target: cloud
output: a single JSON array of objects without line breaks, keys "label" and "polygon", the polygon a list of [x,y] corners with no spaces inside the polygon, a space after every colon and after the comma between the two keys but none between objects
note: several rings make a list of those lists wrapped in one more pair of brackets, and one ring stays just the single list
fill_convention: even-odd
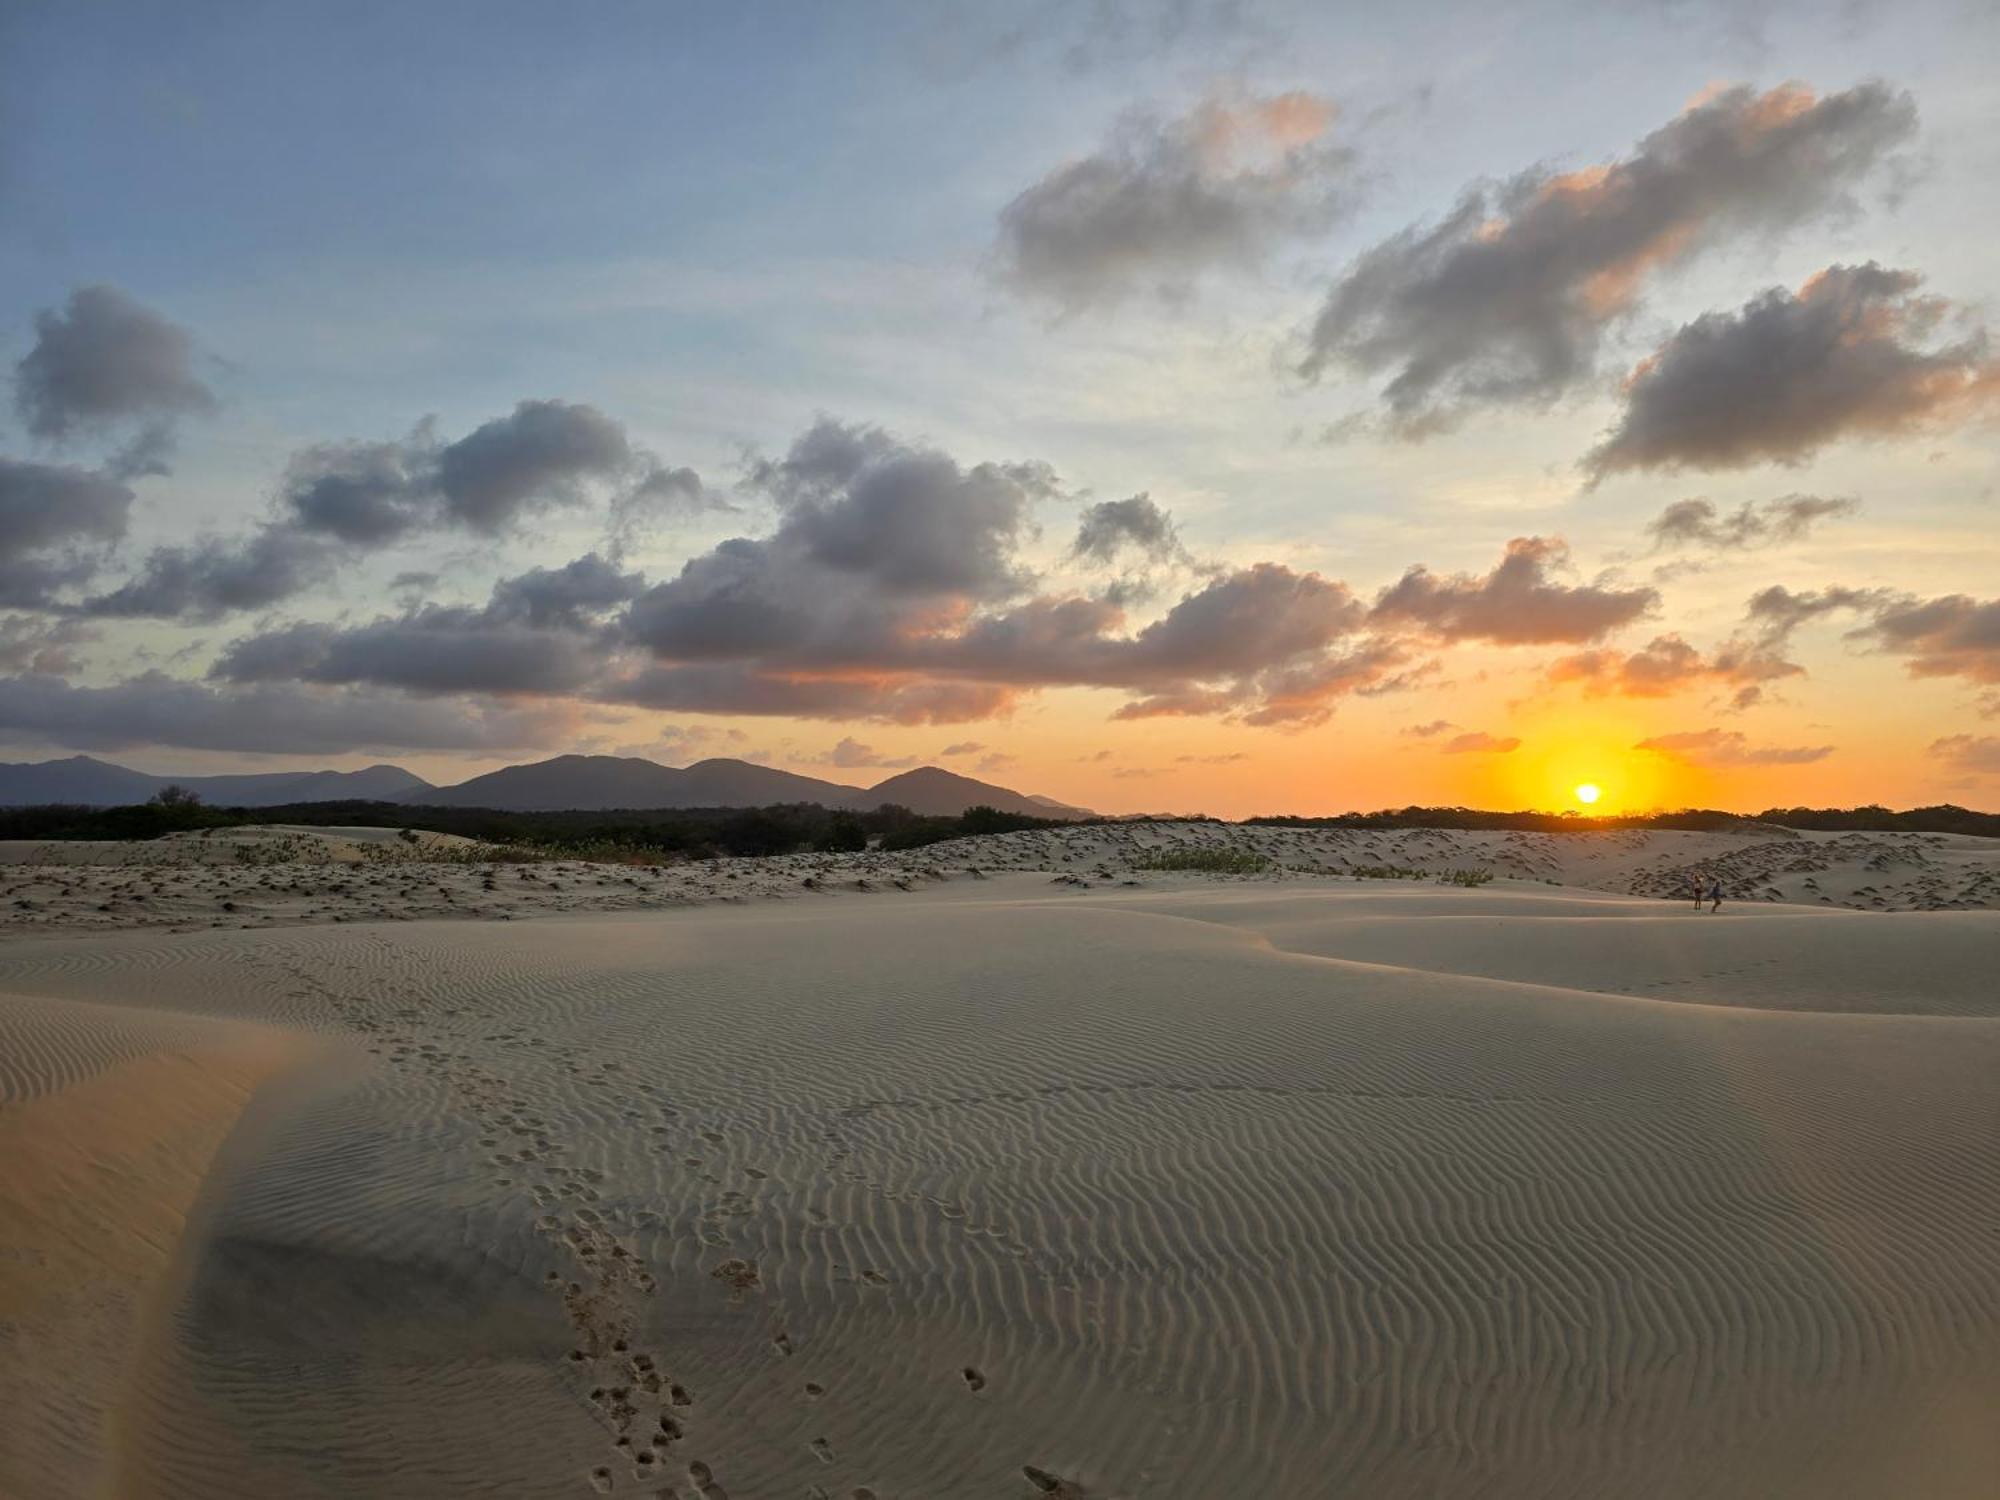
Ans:
[{"label": "cloud", "polygon": [[76,671],[82,665],[74,648],[98,640],[98,631],[79,620],[67,619],[52,621],[17,615],[0,619],[0,672],[62,675]]},{"label": "cloud", "polygon": [[538,567],[495,584],[489,611],[494,617],[521,621],[536,627],[590,628],[605,614],[639,596],[646,584],[641,572],[625,572],[594,552],[556,569]]},{"label": "cloud", "polygon": [[1592,641],[1653,611],[1660,598],[1651,588],[1616,589],[1593,585],[1571,586],[1550,582],[1550,571],[1567,563],[1568,549],[1559,539],[1528,537],[1511,540],[1500,563],[1483,578],[1462,574],[1441,578],[1419,565],[1408,570],[1399,582],[1380,593],[1370,615],[1375,624],[1419,629],[1445,641],[1485,640],[1499,645]]},{"label": "cloud", "polygon": [[373,691],[317,690],[284,683],[228,689],[153,673],[105,686],[80,686],[47,674],[0,678],[0,738],[105,751],[152,745],[265,754],[331,754],[469,750],[498,751],[537,748],[575,740],[581,726],[574,706],[557,703],[498,704],[419,698]]},{"label": "cloud", "polygon": [[[629,443],[620,425],[588,405],[530,399],[451,444],[440,441],[428,419],[399,441],[313,445],[293,455],[280,484],[274,514],[238,539],[210,538],[154,548],[126,583],[83,604],[91,614],[212,620],[234,611],[267,608],[330,580],[352,553],[378,550],[422,533],[444,530],[495,538],[536,515],[583,501],[587,487],[616,488],[610,503],[614,547],[632,539],[645,513],[701,486],[690,470],[668,470]],[[618,575],[610,562],[592,558],[597,573],[586,581],[571,563],[568,579],[523,580],[522,589],[601,588]],[[435,573],[400,574],[395,589]],[[0,497],[8,482],[0,468]]]},{"label": "cloud", "polygon": [[497,535],[509,530],[526,510],[576,501],[578,483],[589,478],[614,479],[630,466],[633,456],[622,426],[592,407],[555,400],[523,400],[509,416],[489,421],[439,453],[436,483],[447,519],[479,534]]},{"label": "cloud", "polygon": [[1114,561],[1121,551],[1130,549],[1157,563],[1181,556],[1180,541],[1170,515],[1142,492],[1128,498],[1095,503],[1084,509],[1071,553],[1073,557],[1106,565]]},{"label": "cloud", "polygon": [[1148,291],[1178,297],[1214,268],[1257,265],[1284,240],[1325,228],[1339,212],[1352,153],[1326,139],[1336,113],[1333,104],[1303,91],[1270,96],[1207,100],[1182,117],[1128,114],[1099,152],[1057,167],[1001,210],[996,257],[1000,278],[1019,292],[1070,312]]},{"label": "cloud", "polygon": [[1003,752],[992,752],[982,757],[975,768],[982,772],[992,772],[1005,769],[1017,763],[1017,757]]},{"label": "cloud", "polygon": [[814,758],[816,763],[845,768],[879,767],[886,769],[906,768],[917,764],[917,758],[910,756],[890,758],[870,745],[843,736],[831,749]]},{"label": "cloud", "polygon": [[601,679],[607,655],[603,617],[636,595],[644,582],[591,554],[558,569],[537,568],[497,583],[483,608],[427,604],[356,626],[301,622],[237,639],[224,650],[210,669],[212,678],[240,683],[286,681],[400,688],[418,694],[566,695],[584,693]]},{"label": "cloud", "polygon": [[1457,727],[1451,720],[1438,719],[1422,724],[1407,726],[1398,731],[1404,737],[1423,739],[1433,738],[1447,731]]},{"label": "cloud", "polygon": [[[292,462],[283,487],[282,504],[298,529],[325,534],[358,547],[381,547],[419,530],[454,528],[485,536],[500,536],[531,515],[579,502],[585,482],[631,480],[639,460],[621,425],[591,406],[557,400],[522,400],[509,415],[490,420],[455,442],[441,444],[428,420],[401,441],[319,445],[302,451]],[[636,478],[636,490],[663,496],[680,484],[679,472],[653,468]]]},{"label": "cloud", "polygon": [[1692,764],[1713,768],[1808,764],[1822,760],[1833,752],[1833,746],[1799,747],[1759,747],[1750,745],[1742,732],[1710,728],[1699,731],[1671,733],[1638,741],[1634,748],[1651,751]]},{"label": "cloud", "polygon": [[1885,438],[1920,432],[2000,405],[2000,365],[1990,359],[1982,332],[1933,347],[1934,337],[1951,310],[1949,303],[1914,295],[1920,276],[1870,264],[1831,267],[1808,280],[1796,295],[1777,288],[1733,311],[1707,314],[1684,326],[1635,369],[1625,384],[1625,409],[1609,436],[1584,459],[1593,479],[1620,471],[1741,468],[1764,462],[1801,464],[1824,445],[1845,437]]},{"label": "cloud", "polygon": [[649,459],[649,466],[635,482],[612,498],[607,536],[615,553],[626,552],[661,526],[699,514],[734,509],[724,500],[707,489],[696,472],[688,467],[668,467]]},{"label": "cloud", "polygon": [[1121,606],[1109,600],[1030,592],[1037,581],[1018,557],[1034,504],[1059,492],[1045,465],[960,464],[943,453],[901,442],[876,429],[822,421],[801,437],[784,460],[754,467],[753,479],[781,508],[770,536],[727,540],[637,598],[624,619],[625,632],[656,664],[607,689],[616,700],[682,710],[870,718],[902,723],[947,722],[1001,713],[1026,692],[1057,686],[1097,686],[1129,691],[1137,713],[1242,712],[1254,722],[1293,722],[1324,714],[1329,699],[1378,678],[1381,650],[1356,674],[1328,654],[1333,645],[1361,627],[1366,613],[1344,585],[1267,562],[1208,578],[1158,618],[1132,631]]},{"label": "cloud", "polygon": [[193,372],[194,344],[191,334],[114,286],[94,285],[74,289],[62,310],[44,310],[35,317],[36,342],[15,367],[16,405],[30,434],[53,443],[134,423],[145,424],[110,467],[122,477],[164,472],[173,446],[173,422],[183,415],[211,412],[218,406],[214,395]]},{"label": "cloud", "polygon": [[1662,698],[1699,686],[1721,686],[1735,690],[1735,706],[1746,707],[1759,700],[1766,684],[1804,674],[1804,668],[1782,658],[1775,646],[1737,638],[1709,657],[1674,633],[1656,637],[1640,650],[1628,653],[1603,647],[1558,658],[1547,669],[1546,680],[1553,684],[1580,683],[1591,696],[1616,695],[1637,698]]},{"label": "cloud", "polygon": [[379,548],[438,522],[434,475],[439,446],[428,422],[403,441],[314,445],[294,455],[281,486],[281,505],[297,530],[325,535],[358,548]]},{"label": "cloud", "polygon": [[1250,758],[1246,752],[1230,752],[1225,753],[1199,756],[1195,755],[1183,755],[1175,757],[1178,764],[1197,764],[1218,765],[1238,763]]},{"label": "cloud", "polygon": [[1959,677],[1983,686],[2000,686],[2000,599],[1979,600],[1962,594],[1929,599],[1877,595],[1869,596],[1874,607],[1873,619],[1849,633],[1849,638],[1905,659],[1908,673],[1916,678]]},{"label": "cloud", "polygon": [[986,748],[982,742],[974,741],[960,741],[946,746],[940,753],[941,758],[953,758],[978,753]]},{"label": "cloud", "polygon": [[1481,730],[1457,735],[1440,747],[1440,754],[1499,754],[1510,753],[1518,748],[1522,742],[1518,737],[1496,737]]},{"label": "cloud", "polygon": [[1943,761],[1950,769],[1974,775],[2000,775],[2000,737],[1958,734],[1937,739],[1928,746],[1928,754]]},{"label": "cloud", "polygon": [[79,468],[24,462],[0,456],[0,606],[44,607],[60,589],[86,581],[100,566],[103,552],[125,536],[133,494],[126,485],[104,475]]},{"label": "cloud", "polygon": [[1859,500],[1797,493],[1759,502],[1747,502],[1731,513],[1720,513],[1707,497],[1694,497],[1669,504],[1647,528],[1657,550],[1702,546],[1716,551],[1747,550],[1803,539],[1819,521],[1855,514],[1860,509]]},{"label": "cloud", "polygon": [[1619,161],[1561,174],[1537,167],[1502,184],[1473,186],[1441,223],[1410,227],[1362,254],[1337,282],[1307,334],[1299,373],[1312,380],[1336,366],[1370,375],[1391,373],[1383,392],[1392,429],[1412,438],[1451,425],[1470,409],[1495,405],[1543,406],[1592,378],[1603,331],[1638,306],[1648,282],[1663,268],[1705,252],[1736,234],[1781,232],[1848,206],[1851,192],[1916,126],[1910,96],[1869,82],[1823,98],[1794,83],[1761,94],[1736,86],[1698,101]]},{"label": "cloud", "polygon": [[210,622],[233,612],[271,607],[327,579],[334,571],[335,558],[324,541],[268,524],[236,542],[208,537],[186,545],[165,545],[151,550],[135,576],[113,591],[86,599],[80,607],[86,614],[102,617],[158,617]]}]

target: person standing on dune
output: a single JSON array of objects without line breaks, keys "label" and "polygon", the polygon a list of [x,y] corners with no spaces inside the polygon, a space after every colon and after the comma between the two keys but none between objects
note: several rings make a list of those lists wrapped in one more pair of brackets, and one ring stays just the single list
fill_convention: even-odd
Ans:
[{"label": "person standing on dune", "polygon": [[[1723,890],[1718,876],[1710,884],[1708,894],[1710,902],[1710,914],[1718,913],[1723,897]],[[1699,893],[1697,899],[1697,909],[1700,904]]]},{"label": "person standing on dune", "polygon": [[1694,908],[1698,913],[1702,909],[1704,898],[1704,883],[1701,871],[1697,870],[1690,873],[1689,879]]}]

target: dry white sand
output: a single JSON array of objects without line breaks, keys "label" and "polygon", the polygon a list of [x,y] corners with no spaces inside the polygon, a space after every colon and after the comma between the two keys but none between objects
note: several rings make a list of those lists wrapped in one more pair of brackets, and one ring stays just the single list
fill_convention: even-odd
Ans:
[{"label": "dry white sand", "polygon": [[[487,894],[484,865],[360,862],[347,875],[387,882],[338,916],[451,881],[527,921],[307,921],[314,906],[222,913],[209,877],[339,878],[320,862],[157,867],[127,916],[47,891],[0,949],[0,1497],[370,1496],[1101,1497],[1992,1497],[2000,1445],[2000,914],[1849,906],[1989,904],[1996,849],[1977,840],[1318,833],[1149,825],[964,842],[900,856],[729,862],[653,874],[586,866]],[[1517,870],[1480,888],[1290,871],[1234,879],[1132,871],[1155,845],[1255,845],[1290,866]],[[1695,863],[1752,889],[1714,916],[1634,891]],[[27,865],[8,875],[132,880],[133,867]]]}]

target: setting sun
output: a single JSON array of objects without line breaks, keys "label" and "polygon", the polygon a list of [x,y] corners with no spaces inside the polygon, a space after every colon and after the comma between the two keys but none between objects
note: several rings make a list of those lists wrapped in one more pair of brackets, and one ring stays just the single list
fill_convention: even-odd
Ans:
[{"label": "setting sun", "polygon": [[1599,801],[1601,794],[1601,790],[1599,786],[1593,783],[1582,783],[1575,787],[1574,794],[1577,801],[1582,804],[1593,805]]}]

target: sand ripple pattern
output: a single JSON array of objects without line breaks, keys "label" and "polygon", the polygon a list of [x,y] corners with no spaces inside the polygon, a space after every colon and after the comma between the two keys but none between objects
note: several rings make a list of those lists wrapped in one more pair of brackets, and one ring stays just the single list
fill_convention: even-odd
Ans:
[{"label": "sand ripple pattern", "polygon": [[[1979,1410],[2000,1379],[2000,1021],[1956,1013],[1920,982],[1871,1010],[1844,925],[1862,922],[1912,970],[1927,950],[1976,962],[1995,925],[1897,927],[1848,913],[1804,914],[1810,935],[1746,923],[1721,954],[1689,948],[1700,928],[1631,901],[1507,907],[1500,892],[1420,892],[1398,913],[1369,892],[1063,891],[1021,881],[989,892],[553,919],[529,925],[409,924],[130,940],[87,961],[20,943],[0,953],[0,988],[97,995],[140,983],[195,1010],[266,1013],[357,1037],[375,1069],[304,1100],[216,1190],[217,1203],[143,1422],[149,1462],[131,1495],[402,1495],[994,1496],[1745,1497],[1977,1493]],[[1768,961],[1824,939],[1826,1004],[1767,1004]],[[1682,962],[1716,971],[1671,999],[1612,991],[1603,956],[1624,951],[1638,980]],[[1503,958],[1489,927],[1519,922],[1545,963]],[[1676,926],[1634,937],[1635,912]]]}]

